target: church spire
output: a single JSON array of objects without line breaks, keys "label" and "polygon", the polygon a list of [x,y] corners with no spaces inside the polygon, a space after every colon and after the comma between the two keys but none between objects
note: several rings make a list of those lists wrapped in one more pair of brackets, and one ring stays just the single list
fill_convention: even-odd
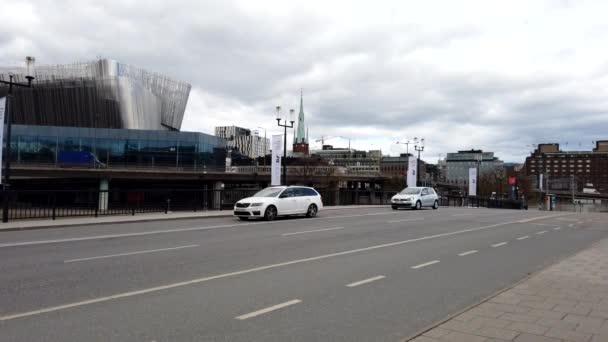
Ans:
[{"label": "church spire", "polygon": [[306,142],[305,131],[305,118],[303,106],[303,91],[301,88],[301,96],[300,109],[298,117],[298,123],[297,130],[296,143],[304,143]]}]

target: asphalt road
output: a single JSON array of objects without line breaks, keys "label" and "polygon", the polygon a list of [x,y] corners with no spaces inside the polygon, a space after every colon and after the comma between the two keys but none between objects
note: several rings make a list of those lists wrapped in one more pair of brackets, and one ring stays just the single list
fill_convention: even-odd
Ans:
[{"label": "asphalt road", "polygon": [[272,222],[240,222],[231,218],[188,220],[90,226],[0,233],[0,341],[394,341],[399,340],[521,279],[527,275],[608,236],[608,215],[528,211],[451,208],[416,211],[396,211],[382,209],[324,211],[317,219],[283,219]]}]

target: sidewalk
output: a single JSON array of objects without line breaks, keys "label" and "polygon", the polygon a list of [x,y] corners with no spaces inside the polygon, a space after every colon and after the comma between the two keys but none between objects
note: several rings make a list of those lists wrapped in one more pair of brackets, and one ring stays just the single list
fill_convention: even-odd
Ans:
[{"label": "sidewalk", "polygon": [[591,247],[542,271],[512,288],[458,315],[436,327],[411,340],[413,342],[495,342],[504,341],[527,342],[608,342],[608,238]]},{"label": "sidewalk", "polygon": [[[33,229],[54,228],[84,225],[96,225],[101,224],[124,223],[143,222],[165,220],[198,219],[226,217],[232,217],[232,210],[223,210],[221,211],[180,212],[164,213],[151,213],[137,214],[133,216],[127,215],[120,215],[93,217],[89,216],[85,217],[65,218],[59,218],[55,220],[48,219],[34,220],[16,220],[6,223],[0,223],[0,232],[4,231],[27,230]],[[324,207],[324,211],[346,209],[385,208],[389,205],[350,205],[348,206],[330,206]]]}]

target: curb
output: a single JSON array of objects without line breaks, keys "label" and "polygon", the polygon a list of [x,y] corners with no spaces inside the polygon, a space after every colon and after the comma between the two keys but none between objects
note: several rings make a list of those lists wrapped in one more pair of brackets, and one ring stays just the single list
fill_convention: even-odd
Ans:
[{"label": "curb", "polygon": [[[160,217],[154,218],[145,218],[145,217],[129,220],[121,219],[114,221],[108,221],[104,222],[94,221],[85,223],[79,222],[62,222],[55,224],[45,224],[33,226],[2,228],[0,225],[0,234],[4,232],[45,229],[58,228],[62,228],[80,226],[88,226],[110,224],[122,224],[137,223],[157,221],[184,220],[207,219],[232,217],[233,215],[231,209],[229,212],[227,209],[225,214],[221,214],[205,216]],[[352,206],[346,207],[324,207],[324,211],[333,210],[346,210],[372,208],[386,208],[390,206],[386,205],[364,205],[356,207]]]},{"label": "curb", "polygon": [[399,341],[408,342],[439,326],[456,317],[470,310],[511,289],[523,283],[547,269],[563,261],[573,257],[594,247],[606,239],[601,239],[598,241],[592,242],[590,245],[581,250],[573,252],[557,259],[555,262],[551,262],[540,266],[539,269],[530,273],[520,280],[512,284],[502,288],[470,305],[431,324],[419,330],[415,333]]}]

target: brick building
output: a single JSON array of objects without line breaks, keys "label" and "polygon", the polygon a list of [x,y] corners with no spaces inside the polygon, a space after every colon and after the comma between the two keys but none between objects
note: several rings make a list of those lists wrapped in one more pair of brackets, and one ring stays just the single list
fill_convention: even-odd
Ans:
[{"label": "brick building", "polygon": [[590,151],[561,151],[558,144],[539,144],[536,150],[529,155],[526,159],[526,171],[528,176],[537,176],[541,174],[553,181],[564,180],[564,191],[569,187],[569,179],[574,180],[577,185],[577,190],[581,191],[584,185],[592,184],[594,188],[602,193],[608,192],[608,140],[596,141],[596,147]]}]

